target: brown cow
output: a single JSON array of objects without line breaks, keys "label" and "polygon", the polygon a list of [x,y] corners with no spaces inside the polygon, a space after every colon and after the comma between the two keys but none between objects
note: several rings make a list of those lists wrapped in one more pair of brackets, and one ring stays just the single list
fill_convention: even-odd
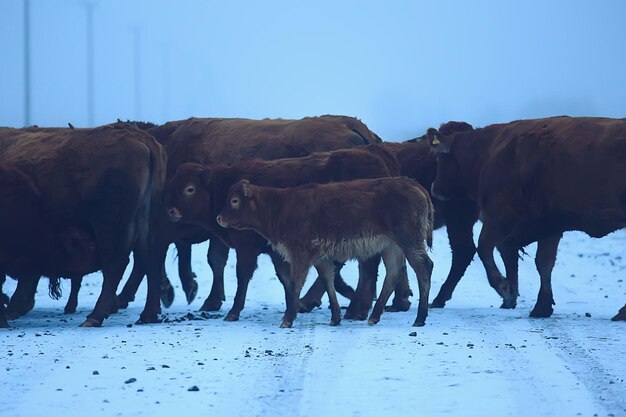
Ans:
[{"label": "brown cow", "polygon": [[332,260],[363,259],[381,253],[387,269],[384,285],[369,320],[370,325],[377,323],[405,263],[405,256],[417,275],[420,297],[417,316],[413,326],[423,326],[428,312],[428,297],[433,264],[427,254],[424,240],[432,247],[433,207],[427,192],[416,182],[408,178],[396,177],[311,185],[292,188],[277,188],[252,185],[248,180],[241,180],[230,188],[227,204],[216,219],[221,226],[245,230],[253,230],[265,237],[271,244],[290,264],[289,279],[283,279],[287,307],[280,327],[291,327],[298,310],[298,297],[309,269],[314,265],[326,282],[332,312],[331,325],[340,324],[340,312],[334,288]]},{"label": "brown cow", "polygon": [[[282,158],[306,156],[313,152],[347,148],[381,142],[363,123],[353,117],[324,115],[319,117],[309,117],[298,120],[268,119],[261,120],[209,118],[195,118],[167,123],[161,126],[146,126],[149,133],[165,146],[168,156],[168,177],[173,176],[179,166],[185,162],[230,164],[253,158],[268,160]],[[162,267],[169,244],[176,241],[179,254],[179,274],[189,300],[189,292],[194,290],[194,276],[190,266],[190,244],[207,240],[211,234],[197,226],[170,222],[165,215],[159,228],[154,269]],[[210,295],[201,310],[219,310],[224,299],[223,275],[230,248],[219,239],[212,239],[209,247],[208,260],[213,272],[213,284]],[[132,300],[145,271],[135,269],[119,297],[122,306]],[[243,275],[252,276],[256,264],[246,264],[237,268]],[[171,292],[165,297],[164,304],[171,304]]]},{"label": "brown cow", "polygon": [[[161,146],[149,135],[130,125],[118,123],[93,129],[10,129],[2,131],[0,137],[0,161],[14,166],[31,178],[49,209],[62,224],[72,225],[93,234],[97,256],[104,277],[102,291],[94,309],[82,326],[99,326],[111,311],[117,310],[115,291],[127,264],[130,251],[134,249],[135,261],[146,269],[148,264],[150,223],[154,213],[152,207],[159,207],[165,173],[166,159]],[[156,275],[149,270],[148,295],[156,293],[156,306],[150,295],[141,318],[150,321],[155,321],[158,313],[159,270]],[[38,278],[34,276],[17,276],[18,280]],[[63,276],[59,272],[51,271],[50,276]]]},{"label": "brown cow", "polygon": [[[601,237],[626,225],[626,119],[579,117],[563,117],[516,121],[458,133],[447,136],[433,129],[428,130],[429,141],[437,151],[438,166],[437,177],[432,187],[433,195],[445,198],[469,198],[479,203],[483,225],[478,244],[478,253],[485,266],[490,284],[504,298],[504,303],[514,306],[518,295],[517,271],[519,250],[531,242],[537,242],[536,266],[542,281],[537,302],[530,315],[534,317],[547,317],[552,314],[554,301],[551,286],[551,273],[555,263],[558,244],[563,232],[573,230],[582,231],[593,237]],[[493,250],[497,244],[505,264],[507,279],[502,276],[493,260]],[[613,319],[626,321],[626,305]]]},{"label": "brown cow", "polygon": [[[378,178],[398,174],[399,168],[394,157],[380,145],[370,145],[357,148],[315,153],[303,158],[289,158],[270,161],[253,160],[245,161],[229,166],[213,166],[213,168],[193,163],[182,164],[166,187],[165,202],[173,221],[200,225],[211,232],[236,250],[238,267],[237,273],[238,285],[234,304],[225,319],[229,321],[237,320],[244,305],[248,283],[257,264],[257,258],[260,253],[267,253],[272,257],[277,273],[281,279],[287,279],[289,269],[280,256],[269,248],[266,240],[254,232],[225,229],[219,226],[215,220],[217,215],[227,202],[227,193],[231,186],[241,179],[249,178],[259,184],[280,187],[290,187],[311,183],[323,183],[361,178]],[[378,260],[361,265],[364,274],[376,274],[378,267]],[[241,266],[245,266],[251,273],[243,275]]]},{"label": "brown cow", "polygon": [[[26,289],[26,294],[20,294],[16,291],[7,310],[8,319],[14,318],[22,312],[11,311],[11,307],[15,301],[15,297],[26,296],[26,302],[17,302],[21,306],[27,304],[31,298],[30,287],[36,287],[40,275],[50,276],[50,296],[60,296],[58,277],[73,278],[72,295],[66,307],[66,312],[75,311],[77,300],[77,288],[75,282],[79,285],[83,275],[96,271],[98,263],[93,237],[78,227],[61,224],[50,211],[31,179],[18,169],[4,164],[0,164],[0,272],[4,278],[5,274],[30,280],[22,289]],[[8,324],[0,311],[0,327]]]}]

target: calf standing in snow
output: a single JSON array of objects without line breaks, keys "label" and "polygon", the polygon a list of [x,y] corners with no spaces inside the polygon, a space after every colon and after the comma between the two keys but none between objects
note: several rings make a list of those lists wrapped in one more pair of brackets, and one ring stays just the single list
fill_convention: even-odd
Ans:
[{"label": "calf standing in snow", "polygon": [[420,296],[417,317],[413,326],[423,326],[427,315],[430,281],[433,264],[427,254],[424,240],[431,248],[434,210],[427,192],[416,182],[407,178],[381,178],[287,188],[264,187],[251,184],[246,180],[241,180],[231,187],[225,207],[217,217],[217,222],[224,227],[253,230],[265,237],[290,264],[290,278],[283,283],[287,305],[281,327],[291,327],[297,313],[299,295],[310,267],[314,265],[326,283],[332,313],[331,326],[340,323],[340,309],[336,296],[333,279],[333,260],[364,259],[381,253],[387,270],[383,287],[369,320],[370,325],[377,323],[387,301],[397,282],[406,257],[417,276]]}]

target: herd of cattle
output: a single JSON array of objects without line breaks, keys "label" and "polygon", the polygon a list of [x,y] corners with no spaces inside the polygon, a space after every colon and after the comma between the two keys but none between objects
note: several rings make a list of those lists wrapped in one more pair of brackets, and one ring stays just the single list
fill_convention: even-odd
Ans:
[{"label": "herd of cattle", "polygon": [[[213,285],[200,310],[219,311],[224,300],[224,271],[230,247],[237,253],[237,291],[226,321],[238,320],[244,305],[248,286],[260,253],[268,253],[285,292],[286,308],[281,327],[291,327],[298,312],[312,311],[327,292],[331,306],[331,326],[341,321],[336,291],[351,300],[344,318],[362,320],[378,323],[383,310],[406,311],[410,306],[406,261],[418,277],[419,300],[415,326],[425,325],[433,264],[428,255],[433,230],[446,225],[453,261],[444,284],[429,306],[444,307],[477,251],[491,285],[503,299],[502,308],[515,308],[518,295],[518,252],[531,242],[537,242],[536,265],[542,282],[532,317],[549,317],[553,311],[551,277],[559,242],[564,231],[579,230],[597,238],[626,226],[626,119],[557,117],[517,121],[477,128],[462,122],[448,122],[418,138],[401,143],[384,142],[357,119],[341,116],[321,116],[298,120],[190,119],[158,125],[138,122],[119,122],[91,129],[57,128],[0,128],[0,289],[8,275],[18,281],[11,298],[0,290],[0,328],[32,309],[40,276],[48,277],[50,296],[60,297],[60,278],[71,279],[71,293],[64,312],[74,313],[83,275],[102,270],[102,290],[94,308],[80,326],[100,326],[107,317],[133,300],[143,277],[147,276],[146,304],[138,322],[157,323],[161,305],[170,306],[175,293],[165,273],[164,262],[170,243],[177,246],[179,277],[189,304],[197,297],[198,285],[191,267],[191,244],[210,240],[207,258],[213,273]],[[341,279],[341,267],[347,259],[359,260],[359,282],[354,290]],[[310,266],[316,267],[319,277],[301,299],[300,293]],[[377,273],[381,258],[387,270],[375,305]],[[118,287],[132,252],[134,260],[132,273],[120,293]],[[500,252],[505,268],[504,276],[494,262],[494,248]],[[483,224],[476,248],[473,227],[480,217]],[[626,304],[613,319],[626,320]],[[385,307],[393,292],[393,302]]]}]

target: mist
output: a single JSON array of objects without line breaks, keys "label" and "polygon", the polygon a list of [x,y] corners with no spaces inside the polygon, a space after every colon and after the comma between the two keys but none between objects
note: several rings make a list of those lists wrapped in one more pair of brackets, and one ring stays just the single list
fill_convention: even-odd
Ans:
[{"label": "mist", "polygon": [[[434,2],[412,1],[327,1],[305,2],[281,1],[180,1],[150,0],[64,1],[29,0],[31,82],[30,123],[42,126],[89,126],[87,9],[93,9],[93,125],[100,125],[124,118],[158,123],[191,117],[297,118],[325,114],[341,114],[358,117],[385,140],[401,141],[422,134],[426,128],[451,120],[462,120],[478,126],[513,120],[556,115],[626,117],[626,3],[622,1],[448,1]],[[24,0],[0,0],[0,125],[20,127],[25,125]]]}]

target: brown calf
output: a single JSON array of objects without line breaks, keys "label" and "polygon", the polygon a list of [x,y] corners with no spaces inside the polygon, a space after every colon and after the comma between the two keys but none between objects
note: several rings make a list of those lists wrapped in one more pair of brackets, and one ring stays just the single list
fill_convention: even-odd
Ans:
[{"label": "brown calf", "polygon": [[424,240],[431,247],[434,210],[427,192],[416,182],[407,178],[384,178],[352,181],[283,189],[253,185],[248,180],[241,180],[230,189],[226,206],[216,218],[220,226],[246,230],[253,230],[265,237],[271,244],[290,264],[290,278],[283,281],[287,306],[281,327],[291,327],[298,310],[298,297],[310,267],[314,265],[326,283],[332,311],[331,326],[340,323],[340,314],[333,281],[333,260],[362,259],[381,253],[387,269],[385,283],[369,320],[370,324],[377,323],[398,278],[406,257],[417,275],[420,295],[415,326],[423,326],[427,315],[430,280],[433,264],[427,254]]}]

